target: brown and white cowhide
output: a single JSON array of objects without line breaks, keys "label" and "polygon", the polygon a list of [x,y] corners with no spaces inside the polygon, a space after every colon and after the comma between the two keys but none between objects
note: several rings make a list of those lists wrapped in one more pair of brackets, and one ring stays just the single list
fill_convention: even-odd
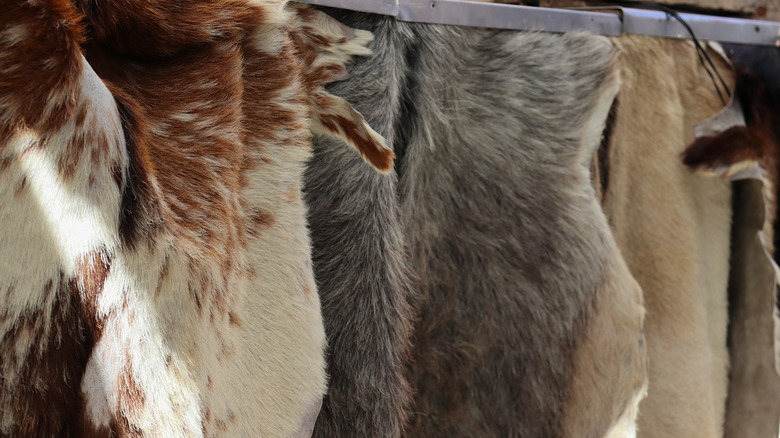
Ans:
[{"label": "brown and white cowhide", "polygon": [[[359,163],[346,155],[332,142],[318,142],[309,177],[312,224],[357,224],[368,231],[358,240],[342,231],[330,235],[315,252],[323,282],[326,324],[339,339],[330,353],[358,359],[373,354],[384,363],[371,364],[332,358],[330,368],[339,370],[341,392],[319,419],[317,436],[396,436],[404,404],[383,394],[385,384],[364,379],[347,380],[349,375],[398,377],[393,367],[404,351],[391,341],[404,335],[404,298],[420,310],[415,322],[409,378],[413,393],[410,424],[402,437],[632,437],[637,404],[644,392],[645,360],[641,330],[643,312],[641,293],[619,254],[590,183],[588,163],[598,145],[605,118],[619,85],[612,45],[604,38],[579,33],[566,35],[508,32],[407,23],[369,14],[328,11],[349,26],[373,31],[372,58],[355,59],[349,80],[334,85],[333,91],[355,104],[391,142],[397,156],[398,186],[363,183],[373,179]],[[391,267],[377,285],[343,281],[337,272],[353,260],[342,256],[346,246],[376,248]],[[415,287],[410,297],[400,281],[399,237],[392,227],[370,234],[377,224],[395,224],[399,213]],[[349,403],[391,414],[390,420],[359,413],[357,426],[337,412],[361,412]],[[364,346],[368,333],[388,333],[387,342]],[[396,191],[399,206],[372,202]],[[329,192],[321,190],[328,180],[340,185]],[[378,309],[394,309],[383,319]],[[361,308],[374,311],[362,318]]]},{"label": "brown and white cowhide", "polygon": [[370,33],[349,31],[319,12],[278,1],[134,1],[2,0],[0,8],[0,270],[0,437],[309,436],[325,389],[324,334],[313,275],[301,191],[311,131],[344,138],[381,171],[390,169],[392,154],[349,105],[322,90],[322,84],[344,75],[343,62],[352,55],[365,53]]},{"label": "brown and white cowhide", "polygon": [[[645,326],[649,364],[648,396],[640,405],[638,436],[643,438],[666,437],[706,438],[722,437],[728,384],[727,305],[731,220],[731,187],[728,181],[699,178],[682,165],[680,154],[694,138],[694,125],[716,114],[723,106],[690,41],[627,35],[613,40],[620,51],[619,64],[623,83],[614,107],[607,140],[599,152],[599,171],[604,207],[615,237],[632,273],[642,287],[647,311]],[[727,63],[711,52],[720,74],[731,83],[731,70]]]},{"label": "brown and white cowhide", "polygon": [[744,120],[698,139],[686,149],[683,161],[699,174],[739,177],[742,169],[758,166],[762,171],[757,177],[734,182],[734,219],[732,230],[731,278],[729,288],[729,345],[731,364],[725,430],[725,437],[742,438],[777,437],[780,420],[780,378],[776,372],[777,339],[772,337],[778,327],[771,310],[775,308],[776,273],[767,256],[768,251],[777,254],[778,223],[776,216],[778,193],[778,166],[780,162],[780,49],[772,47],[758,47],[731,45],[727,50],[736,70],[735,95]]}]

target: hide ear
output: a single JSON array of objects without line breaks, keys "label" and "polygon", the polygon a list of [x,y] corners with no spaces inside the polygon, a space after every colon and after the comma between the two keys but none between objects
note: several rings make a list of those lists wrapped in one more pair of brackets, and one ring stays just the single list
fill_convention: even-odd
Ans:
[{"label": "hide ear", "polygon": [[363,117],[348,103],[324,90],[324,85],[333,81],[346,79],[347,75],[345,64],[352,56],[364,56],[373,53],[365,46],[374,38],[370,32],[350,28],[325,14],[306,5],[291,4],[290,8],[294,17],[294,30],[290,33],[301,59],[304,61],[302,75],[303,83],[310,95],[310,104],[311,130],[313,134],[319,134],[343,140],[348,145],[356,149],[365,160],[381,172],[386,173],[392,169],[394,154],[386,145],[385,140],[369,126]]},{"label": "hide ear", "polygon": [[718,176],[729,177],[755,164],[763,159],[763,146],[766,139],[757,133],[755,129],[748,126],[733,126],[717,135],[700,137],[685,150],[682,155],[684,164],[703,176]]},{"label": "hide ear", "polygon": [[372,50],[365,46],[373,40],[372,32],[352,28],[343,24],[326,14],[307,5],[299,3],[290,3],[290,7],[294,14],[297,28],[301,30],[304,37],[309,45],[319,52],[318,61],[345,63],[353,56],[364,56],[372,54]]},{"label": "hide ear", "polygon": [[394,155],[393,151],[386,146],[384,138],[374,131],[366,122],[362,116],[347,102],[324,91],[318,91],[313,94],[312,100],[311,127],[312,133],[324,135],[343,140],[348,145],[356,149],[365,160],[382,173],[386,173],[392,170]]},{"label": "hide ear", "polygon": [[773,110],[767,106],[765,99],[765,89],[761,81],[743,68],[736,69],[735,96],[730,105],[714,117],[696,126],[697,138],[682,154],[683,163],[703,176],[711,176],[730,177],[759,163],[766,164],[773,154],[773,146],[771,122],[766,118],[766,114],[771,114]]}]

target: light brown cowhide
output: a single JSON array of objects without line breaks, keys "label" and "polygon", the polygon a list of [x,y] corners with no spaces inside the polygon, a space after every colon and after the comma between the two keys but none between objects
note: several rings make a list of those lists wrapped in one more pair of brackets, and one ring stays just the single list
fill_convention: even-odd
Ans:
[{"label": "light brown cowhide", "polygon": [[180,1],[1,0],[0,11],[0,352],[0,437],[80,437],[309,436],[318,412],[326,383],[323,354],[325,340],[313,275],[301,191],[304,166],[310,155],[310,132],[341,137],[381,171],[390,169],[393,154],[350,106],[322,90],[324,83],[344,76],[344,62],[352,55],[365,55],[369,33],[346,29],[319,12],[273,0]]},{"label": "light brown cowhide", "polygon": [[[649,365],[648,396],[640,405],[638,437],[646,438],[667,437],[708,438],[722,437],[728,384],[727,311],[732,189],[728,181],[699,178],[682,165],[680,154],[694,138],[694,125],[714,115],[723,107],[709,77],[701,66],[692,42],[631,35],[613,39],[620,52],[619,63],[623,84],[615,104],[608,138],[599,153],[599,172],[604,208],[617,241],[632,273],[642,287],[647,311],[644,330],[647,342]],[[731,84],[731,72],[727,63],[711,52],[721,75]]]},{"label": "light brown cowhide", "polygon": [[776,371],[777,338],[772,336],[779,327],[776,321],[776,266],[771,263],[770,254],[777,254],[778,223],[776,217],[778,193],[778,166],[780,162],[780,49],[773,47],[733,46],[725,47],[736,70],[735,100],[729,112],[739,114],[727,123],[716,125],[717,129],[709,130],[686,149],[682,161],[703,176],[733,175],[734,183],[734,220],[732,228],[732,255],[729,288],[729,344],[731,364],[725,431],[725,437],[744,438],[777,437],[780,420],[780,377]]}]

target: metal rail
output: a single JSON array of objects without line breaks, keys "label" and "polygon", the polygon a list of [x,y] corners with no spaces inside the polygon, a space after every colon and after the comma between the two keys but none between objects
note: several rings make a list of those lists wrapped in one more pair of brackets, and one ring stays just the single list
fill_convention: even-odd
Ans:
[{"label": "metal rail", "polygon": [[[638,34],[680,39],[689,39],[690,35],[677,20],[661,11],[616,7],[599,7],[599,11],[610,10],[616,13],[579,10],[545,8],[454,0],[297,0],[306,3],[391,16],[401,21],[518,30],[533,30],[559,33],[575,30],[582,30],[602,35],[613,36],[624,34]],[[763,45],[780,47],[780,23],[774,22],[680,13],[680,17],[686,21],[699,39],[741,44]]]}]

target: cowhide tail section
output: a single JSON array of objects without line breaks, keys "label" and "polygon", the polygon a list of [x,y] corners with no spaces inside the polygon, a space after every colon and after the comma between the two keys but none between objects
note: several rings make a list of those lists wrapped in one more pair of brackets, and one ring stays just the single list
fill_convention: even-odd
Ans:
[{"label": "cowhide tail section", "polygon": [[[780,416],[780,379],[775,370],[776,341],[772,336],[778,325],[768,310],[775,305],[776,273],[766,254],[777,249],[776,201],[777,197],[778,154],[780,150],[780,51],[775,48],[731,46],[726,49],[737,70],[735,92],[745,123],[738,119],[736,126],[722,126],[720,131],[697,139],[683,154],[684,162],[702,175],[718,175],[731,176],[734,193],[729,290],[729,350],[731,363],[725,427],[725,437],[750,437],[777,436]],[[745,179],[739,171],[752,166],[760,168],[762,173]]]},{"label": "cowhide tail section", "polygon": [[292,34],[302,52],[301,56],[305,61],[302,81],[309,87],[311,110],[311,129],[313,134],[319,134],[341,140],[354,149],[370,164],[382,173],[389,173],[392,169],[394,154],[386,145],[384,138],[373,130],[365,121],[362,115],[344,100],[331,94],[320,87],[327,83],[348,77],[344,64],[354,55],[369,55],[373,52],[364,46],[373,39],[372,33],[362,30],[355,30],[340,23],[322,12],[301,4],[291,3],[298,19],[297,26],[299,32]]},{"label": "cowhide tail section", "polygon": [[[727,181],[697,177],[681,163],[680,154],[694,139],[694,125],[716,114],[723,106],[706,72],[699,62],[692,42],[630,35],[612,39],[620,51],[619,62],[622,84],[617,100],[614,121],[602,164],[607,166],[608,184],[603,194],[603,205],[614,235],[631,272],[642,288],[647,314],[644,327],[648,356],[649,381],[647,398],[640,404],[637,437],[722,437],[728,383],[727,312],[727,292],[730,250],[731,206],[731,188]],[[711,55],[725,81],[731,82],[730,67],[712,51]]]},{"label": "cowhide tail section", "polygon": [[605,38],[579,33],[565,34],[521,33],[411,24],[416,44],[410,48],[405,108],[415,109],[399,128],[407,140],[400,181],[402,208],[411,262],[421,280],[420,314],[415,328],[413,361],[410,370],[416,395],[409,437],[466,437],[483,436],[584,437],[631,436],[634,413],[645,387],[645,360],[641,330],[643,309],[640,290],[624,265],[592,189],[587,168],[618,85],[614,65],[615,50]]},{"label": "cowhide tail section", "polygon": [[[328,341],[328,364],[329,386],[314,432],[317,438],[336,437],[400,437],[407,420],[410,395],[405,372],[408,361],[412,314],[409,304],[413,294],[408,257],[405,252],[395,175],[381,175],[364,163],[359,156],[329,135],[319,135],[314,138],[314,155],[306,171],[305,199],[309,209],[308,219],[312,238],[315,275],[317,279]],[[373,56],[356,58],[349,67],[350,79],[329,86],[329,91],[351,103],[387,140],[390,145],[397,141],[396,131],[402,111],[401,104],[402,81],[407,74],[405,50],[412,38],[405,25],[385,17],[340,10],[327,10],[349,26],[370,30],[376,38],[370,46],[374,52]]]},{"label": "cowhide tail section", "polygon": [[126,162],[120,118],[112,96],[84,59],[78,45],[84,37],[78,14],[67,1],[0,1],[0,127],[0,261],[0,435],[4,437],[78,437],[91,436],[81,422],[85,407],[81,389],[82,375],[94,344],[94,300],[112,266],[112,259],[117,248],[120,196]]}]

